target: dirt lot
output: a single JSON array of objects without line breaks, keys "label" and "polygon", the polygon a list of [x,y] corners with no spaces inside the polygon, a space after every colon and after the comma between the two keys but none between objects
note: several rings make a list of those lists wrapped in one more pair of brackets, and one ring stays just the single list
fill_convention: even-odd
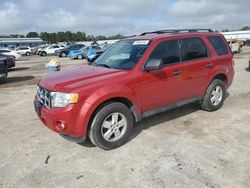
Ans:
[{"label": "dirt lot", "polygon": [[[10,72],[6,83],[0,85],[0,117],[1,121],[0,128],[0,187],[113,187],[190,187],[237,188],[250,186],[250,83],[250,73],[246,69],[250,52],[250,48],[244,47],[242,53],[235,56],[235,67],[236,73],[233,85],[230,89],[230,97],[226,100],[223,108],[216,112],[211,113],[203,111],[196,105],[190,105],[146,119],[136,125],[132,138],[127,144],[115,150],[107,151],[94,147],[89,143],[80,145],[66,141],[46,128],[38,119],[33,109],[33,99],[35,92],[35,84],[46,72],[45,65],[52,57],[24,57],[17,63],[17,67]],[[63,68],[82,65],[84,61],[61,59]]]}]

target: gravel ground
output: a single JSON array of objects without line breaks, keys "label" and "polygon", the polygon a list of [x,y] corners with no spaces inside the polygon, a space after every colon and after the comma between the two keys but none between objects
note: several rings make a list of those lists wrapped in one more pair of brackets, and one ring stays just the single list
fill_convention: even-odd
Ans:
[{"label": "gravel ground", "polygon": [[[188,105],[181,108],[146,119],[137,124],[131,139],[128,143],[117,149],[110,151],[104,151],[94,146],[88,142],[82,145],[68,142],[46,128],[38,119],[33,109],[33,99],[35,92],[35,83],[46,74],[45,64],[55,57],[40,57],[34,56],[22,58],[14,69],[9,72],[9,77],[6,82],[0,85],[0,117],[1,121],[0,128],[0,187],[114,187],[183,187],[238,188],[250,186],[250,93],[250,73],[247,69],[250,52],[250,48],[244,47],[242,53],[235,55],[235,77],[233,85],[229,90],[230,96],[225,102],[223,108],[216,112],[211,113],[203,111],[196,105]],[[61,60],[63,69],[82,65],[86,61],[80,60],[73,61],[66,58]]]}]

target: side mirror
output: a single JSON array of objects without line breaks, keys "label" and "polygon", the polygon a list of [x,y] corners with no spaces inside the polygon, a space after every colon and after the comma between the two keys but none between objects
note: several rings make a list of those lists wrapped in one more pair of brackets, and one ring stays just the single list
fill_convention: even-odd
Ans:
[{"label": "side mirror", "polygon": [[145,71],[150,71],[159,70],[161,69],[163,65],[163,61],[160,59],[152,59],[148,60],[143,69]]}]

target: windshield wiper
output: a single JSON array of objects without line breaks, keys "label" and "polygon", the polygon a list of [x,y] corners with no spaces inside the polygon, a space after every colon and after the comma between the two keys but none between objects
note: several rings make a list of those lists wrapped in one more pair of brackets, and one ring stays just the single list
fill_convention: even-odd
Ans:
[{"label": "windshield wiper", "polygon": [[110,65],[104,64],[97,64],[97,66],[100,66],[108,68],[113,68],[109,66]]}]

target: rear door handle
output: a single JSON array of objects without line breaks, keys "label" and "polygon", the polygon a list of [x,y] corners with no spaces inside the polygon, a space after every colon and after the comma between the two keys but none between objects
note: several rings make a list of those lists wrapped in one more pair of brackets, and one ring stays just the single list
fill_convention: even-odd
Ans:
[{"label": "rear door handle", "polygon": [[208,63],[207,65],[206,63],[206,68],[210,68],[213,67],[214,64],[212,63]]},{"label": "rear door handle", "polygon": [[174,76],[177,76],[182,74],[182,71],[181,70],[177,70],[172,73]]}]

